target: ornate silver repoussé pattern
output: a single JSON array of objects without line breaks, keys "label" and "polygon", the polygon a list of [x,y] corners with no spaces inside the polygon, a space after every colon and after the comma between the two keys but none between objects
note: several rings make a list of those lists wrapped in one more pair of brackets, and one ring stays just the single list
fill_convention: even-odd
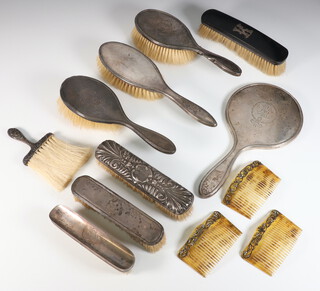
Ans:
[{"label": "ornate silver repouss\u00e9 pattern", "polygon": [[114,141],[110,140],[106,140],[97,147],[95,154],[96,158],[100,162],[132,187],[145,195],[150,199],[154,201],[171,213],[178,216],[185,214],[191,207],[193,203],[194,197],[192,193],[136,156],[124,148]]}]

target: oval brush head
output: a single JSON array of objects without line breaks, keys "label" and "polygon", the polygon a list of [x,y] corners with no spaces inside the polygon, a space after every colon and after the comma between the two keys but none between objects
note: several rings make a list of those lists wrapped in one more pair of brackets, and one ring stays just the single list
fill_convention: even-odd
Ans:
[{"label": "oval brush head", "polygon": [[284,47],[269,37],[252,27],[228,15],[214,9],[211,9],[204,12],[201,19],[202,24],[200,25],[199,32],[200,36],[217,41],[234,51],[252,65],[256,67],[263,72],[269,75],[280,75],[285,71],[286,65],[285,61],[288,55],[288,50]]},{"label": "oval brush head", "polygon": [[138,31],[136,27],[132,30],[132,38],[135,46],[146,55],[151,58],[159,62],[167,63],[172,64],[185,64],[193,60],[197,56],[196,52],[189,50],[168,48],[163,46],[158,45],[152,42],[145,37]]},{"label": "oval brush head", "polygon": [[100,54],[97,58],[97,65],[102,76],[105,80],[115,87],[135,97],[144,98],[150,100],[159,99],[163,97],[164,96],[160,93],[154,92],[135,86],[124,81],[119,78],[114,74],[103,64],[101,60]]},{"label": "oval brush head", "polygon": [[142,197],[153,203],[166,214],[175,219],[180,220],[184,219],[191,214],[194,198],[193,194],[186,189],[145,162],[112,140],[106,140],[97,147],[95,155],[100,165],[110,173],[135,191],[142,195]]},{"label": "oval brush head", "polygon": [[118,130],[123,127],[122,126],[117,124],[111,124],[94,122],[86,119],[76,114],[67,107],[61,99],[60,96],[57,100],[57,103],[59,111],[64,117],[72,122],[75,126],[92,129],[109,130],[114,131]]}]

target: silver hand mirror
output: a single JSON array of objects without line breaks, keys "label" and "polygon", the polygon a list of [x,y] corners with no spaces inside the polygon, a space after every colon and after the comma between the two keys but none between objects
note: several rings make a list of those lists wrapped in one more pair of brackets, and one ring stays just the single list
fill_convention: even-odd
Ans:
[{"label": "silver hand mirror", "polygon": [[207,198],[215,194],[224,183],[235,160],[241,151],[254,148],[275,148],[287,144],[296,137],[302,128],[303,118],[302,112],[298,103],[289,93],[278,87],[268,84],[250,84],[236,91],[230,98],[227,104],[226,111],[226,118],[234,139],[234,144],[230,152],[216,165],[206,174],[200,183],[199,190],[199,194],[201,198]]}]

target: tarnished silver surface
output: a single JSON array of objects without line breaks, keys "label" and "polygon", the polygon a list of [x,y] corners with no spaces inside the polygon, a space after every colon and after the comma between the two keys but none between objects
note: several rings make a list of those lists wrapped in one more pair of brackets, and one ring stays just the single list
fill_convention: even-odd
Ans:
[{"label": "tarnished silver surface", "polygon": [[241,69],[236,64],[221,56],[208,51],[197,44],[188,28],[179,20],[173,16],[160,10],[150,9],[142,11],[135,16],[135,25],[139,33],[152,42],[161,46],[174,49],[178,49],[191,50],[205,57],[227,73],[237,76],[241,76]]},{"label": "tarnished silver surface", "polygon": [[19,129],[15,128],[11,128],[9,129],[8,130],[8,135],[12,138],[16,140],[20,141],[30,146],[31,149],[28,154],[24,157],[23,161],[24,165],[26,165],[27,166],[30,160],[33,156],[43,144],[47,141],[50,136],[52,136],[52,132],[47,134],[38,141],[39,142],[34,143],[28,140]]},{"label": "tarnished silver surface", "polygon": [[235,160],[241,151],[253,148],[275,148],[286,144],[295,138],[301,130],[303,122],[303,115],[299,104],[289,93],[278,87],[268,84],[250,84],[236,91],[230,98],[226,107],[226,117],[234,139],[234,144],[230,152],[215,166],[205,175],[200,184],[199,189],[200,197],[205,198],[209,197],[216,193],[225,181]]},{"label": "tarnished silver surface", "polygon": [[161,242],[164,236],[164,230],[161,224],[141,210],[133,205],[129,202],[115,193],[105,186],[89,176],[82,176],[77,178],[72,185],[72,192],[74,196],[107,219],[129,234],[135,240],[144,245],[151,247],[156,245]]},{"label": "tarnished silver surface", "polygon": [[128,271],[133,267],[135,260],[134,254],[130,250],[109,234],[94,226],[78,214],[72,211],[66,207],[58,204],[50,213],[49,216],[53,223],[57,225],[62,230],[79,243],[104,261],[118,270],[124,272]]},{"label": "tarnished silver surface", "polygon": [[127,183],[137,190],[141,192],[151,200],[156,202],[164,208],[170,213],[179,216],[183,215],[190,210],[194,200],[194,195],[189,191],[136,156],[112,140],[106,140],[98,146],[95,153],[96,159]]},{"label": "tarnished silver surface", "polygon": [[199,106],[173,91],[164,81],[160,72],[156,65],[147,57],[135,48],[125,44],[117,42],[108,42],[101,45],[99,49],[99,57],[101,62],[110,72],[121,80],[131,85],[151,91],[160,93],[168,97],[193,118],[202,123],[209,126],[216,126],[217,124],[213,117],[205,110]]},{"label": "tarnished silver surface", "polygon": [[116,95],[108,86],[96,79],[84,76],[74,76],[66,79],[62,84],[60,90],[60,96],[65,105],[73,112],[81,117],[94,122],[112,124],[119,124],[128,127],[154,148],[162,152],[169,154],[173,154],[176,150],[175,145],[166,137],[156,132],[136,124],[129,119],[124,112],[120,103]]}]

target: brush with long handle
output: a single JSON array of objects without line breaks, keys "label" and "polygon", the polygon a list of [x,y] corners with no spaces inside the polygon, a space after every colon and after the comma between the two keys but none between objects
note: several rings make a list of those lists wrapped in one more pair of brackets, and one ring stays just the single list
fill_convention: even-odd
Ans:
[{"label": "brush with long handle", "polygon": [[185,63],[194,58],[197,54],[203,56],[224,71],[232,75],[237,76],[241,76],[241,69],[236,64],[221,56],[213,53],[203,48],[197,44],[188,28],[178,19],[173,16],[172,15],[162,11],[153,9],[148,9],[142,11],[135,16],[135,27],[132,34],[135,45],[146,55],[158,61],[177,64],[181,63]]},{"label": "brush with long handle", "polygon": [[31,149],[28,154],[24,157],[23,161],[24,165],[28,166],[45,178],[50,184],[60,191],[66,187],[72,179],[75,173],[79,170],[81,166],[85,164],[90,157],[92,152],[91,148],[77,146],[69,144],[57,138],[51,133],[47,134],[37,142],[34,143],[30,141],[23,135],[21,131],[16,128],[11,128],[7,131],[9,136],[14,139],[25,143],[30,146]]},{"label": "brush with long handle", "polygon": [[147,92],[152,92],[154,96],[164,95],[169,98],[174,102],[182,109],[196,120],[208,126],[217,126],[215,119],[205,110],[199,106],[173,91],[165,82],[157,66],[146,56],[136,49],[128,45],[118,42],[108,42],[101,45],[99,49],[99,67],[105,79],[113,85],[132,95],[141,97],[146,96],[147,98],[151,95]]},{"label": "brush with long handle", "polygon": [[273,75],[279,75],[285,71],[286,61],[288,54],[288,50],[280,44],[266,35],[249,25],[224,13],[214,9],[210,9],[203,13],[201,19],[202,24],[200,25],[199,32],[200,35],[206,38],[212,39],[221,43],[238,53],[243,58],[266,74]]},{"label": "brush with long handle", "polygon": [[173,154],[176,149],[174,144],[166,137],[156,132],[141,126],[133,122],[126,116],[118,99],[114,92],[106,85],[100,81],[86,76],[74,76],[66,79],[62,84],[60,90],[60,97],[58,100],[61,112],[68,118],[72,120],[74,124],[91,128],[94,127],[98,127],[105,128],[105,125],[113,124],[117,124],[125,126],[131,129],[147,143],[156,149],[164,153]]}]

